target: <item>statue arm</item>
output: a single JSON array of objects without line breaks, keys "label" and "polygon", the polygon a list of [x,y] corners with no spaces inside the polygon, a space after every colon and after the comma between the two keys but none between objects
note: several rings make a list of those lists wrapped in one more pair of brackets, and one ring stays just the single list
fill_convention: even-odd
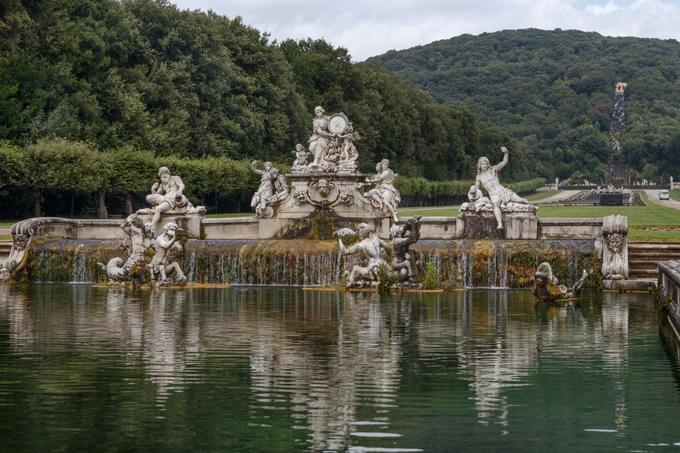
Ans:
[{"label": "statue arm", "polygon": [[255,173],[259,175],[261,175],[265,172],[262,170],[258,170],[256,167],[257,161],[252,161],[251,164],[251,170]]},{"label": "statue arm", "polygon": [[183,192],[185,188],[185,186],[180,176],[174,176],[178,189],[177,191],[177,195],[183,195]]},{"label": "statue arm", "polygon": [[494,170],[497,172],[502,170],[508,163],[509,159],[509,155],[508,151],[506,147],[502,146],[501,149],[504,155],[502,161],[496,165],[494,166]]}]

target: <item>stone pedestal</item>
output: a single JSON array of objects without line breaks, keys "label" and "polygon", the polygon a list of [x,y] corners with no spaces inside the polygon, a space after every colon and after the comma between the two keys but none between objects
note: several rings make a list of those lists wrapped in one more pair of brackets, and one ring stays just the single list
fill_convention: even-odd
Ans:
[{"label": "stone pedestal", "polygon": [[348,174],[336,173],[312,173],[310,174],[288,174],[287,179],[293,184],[290,193],[282,200],[271,205],[272,212],[269,217],[260,219],[259,234],[260,239],[277,238],[299,238],[332,239],[332,232],[342,227],[356,228],[359,223],[369,223],[380,236],[387,236],[390,225],[390,214],[364,196],[364,184],[366,176],[359,173]]},{"label": "stone pedestal", "polygon": [[[205,216],[205,207],[198,207],[191,210],[172,210],[162,213],[160,221],[156,228],[158,234],[165,224],[172,222],[176,224],[181,228],[186,231],[190,238],[195,239],[201,239],[201,225],[202,221]],[[137,210],[137,212],[142,218],[145,224],[151,222],[153,215],[153,210],[149,208]]]},{"label": "stone pedestal", "polygon": [[502,213],[504,229],[497,229],[497,223],[492,211],[482,211],[478,212],[470,211],[462,211],[457,218],[457,226],[456,230],[460,239],[538,239],[538,220],[534,212],[512,212]]}]

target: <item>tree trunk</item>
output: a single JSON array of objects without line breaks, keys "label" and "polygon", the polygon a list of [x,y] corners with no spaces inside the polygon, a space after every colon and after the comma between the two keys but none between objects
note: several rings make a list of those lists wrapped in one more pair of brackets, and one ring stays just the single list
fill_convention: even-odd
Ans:
[{"label": "tree trunk", "polygon": [[38,217],[42,216],[42,191],[40,190],[36,190],[35,194],[34,205],[34,217]]},{"label": "tree trunk", "polygon": [[98,218],[100,218],[104,219],[108,218],[108,212],[107,210],[105,196],[106,194],[104,190],[100,190],[99,192],[98,190]]},{"label": "tree trunk", "polygon": [[126,206],[127,214],[129,215],[133,213],[134,212],[133,203],[133,196],[132,192],[127,192],[126,195]]}]

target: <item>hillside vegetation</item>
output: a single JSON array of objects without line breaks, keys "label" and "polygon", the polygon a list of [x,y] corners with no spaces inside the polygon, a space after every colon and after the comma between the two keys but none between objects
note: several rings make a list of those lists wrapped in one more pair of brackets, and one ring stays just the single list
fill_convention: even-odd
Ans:
[{"label": "hillside vegetation", "polygon": [[627,82],[626,98],[627,126],[622,141],[626,161],[643,177],[653,180],[663,176],[680,175],[680,43],[674,40],[605,37],[598,34],[575,31],[545,31],[530,29],[483,34],[478,36],[464,35],[401,51],[394,51],[369,59],[368,63],[385,68],[400,78],[420,86],[441,103],[462,105],[484,120],[492,121],[513,137],[521,149],[534,158],[527,165],[543,177],[567,177],[579,170],[591,181],[599,180],[608,153],[607,136],[613,104],[614,86],[617,81]]}]

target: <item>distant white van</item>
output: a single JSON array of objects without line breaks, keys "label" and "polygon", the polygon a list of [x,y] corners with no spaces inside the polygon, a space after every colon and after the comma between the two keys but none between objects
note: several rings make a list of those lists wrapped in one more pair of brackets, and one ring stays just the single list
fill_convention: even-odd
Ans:
[{"label": "distant white van", "polygon": [[659,193],[659,200],[668,200],[670,199],[670,195],[669,190],[660,190]]}]

